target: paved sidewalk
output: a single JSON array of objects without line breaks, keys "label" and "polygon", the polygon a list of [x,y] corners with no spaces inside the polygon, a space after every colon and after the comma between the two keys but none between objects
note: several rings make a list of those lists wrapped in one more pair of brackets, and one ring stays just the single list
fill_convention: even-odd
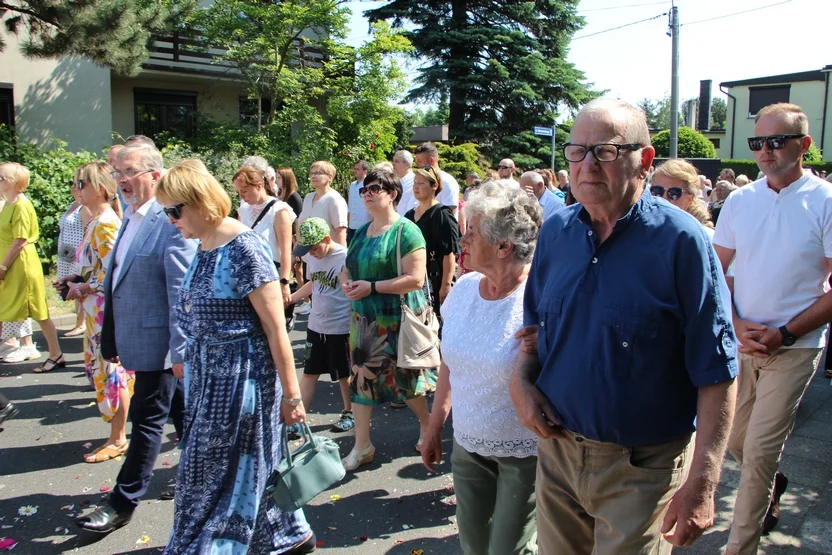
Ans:
[{"label": "paved sidewalk", "polygon": [[[105,499],[121,466],[118,460],[92,465],[81,462],[87,441],[96,447],[107,436],[107,425],[99,418],[92,393],[84,375],[81,338],[60,339],[69,361],[68,368],[40,376],[30,371],[38,364],[0,365],[0,390],[19,406],[22,414],[7,423],[0,436],[0,537],[15,538],[19,543],[14,553],[34,555],[69,553],[100,555],[135,553],[147,555],[160,552],[170,533],[174,502],[157,500],[160,492],[175,475],[178,457],[171,425],[148,494],[129,525],[103,538],[80,532],[70,518]],[[373,418],[373,441],[377,448],[376,460],[307,506],[306,515],[323,544],[319,552],[338,554],[408,554],[421,549],[424,554],[461,555],[456,534],[450,464],[444,461],[438,474],[428,474],[414,450],[419,425],[408,409],[378,408]],[[767,555],[832,553],[832,463],[832,387],[820,374],[813,382],[800,409],[798,426],[789,442],[782,466],[791,483],[783,499],[783,517],[777,530],[763,541],[760,553]],[[727,538],[738,475],[737,465],[727,462],[718,496],[718,518],[716,526],[690,549],[675,551],[679,554],[718,555]],[[331,434],[328,429],[341,410],[337,385],[323,378],[310,414],[313,430],[336,439],[345,455],[352,446],[352,434]],[[291,335],[297,361],[302,359],[305,334],[303,317],[299,317],[298,327]],[[33,516],[18,516],[20,507],[37,507]],[[446,430],[444,448],[450,449],[450,423]]]}]

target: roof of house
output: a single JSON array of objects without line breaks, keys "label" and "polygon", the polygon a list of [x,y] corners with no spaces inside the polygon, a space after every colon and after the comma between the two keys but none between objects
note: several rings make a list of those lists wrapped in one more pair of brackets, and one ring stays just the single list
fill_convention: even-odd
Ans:
[{"label": "roof of house", "polygon": [[[756,78],[741,80],[725,82],[720,83],[720,86],[729,87],[757,85],[777,84],[782,83],[791,83],[813,81],[825,81],[824,70],[809,71]],[[832,69],[832,66],[827,66],[823,69]]]}]

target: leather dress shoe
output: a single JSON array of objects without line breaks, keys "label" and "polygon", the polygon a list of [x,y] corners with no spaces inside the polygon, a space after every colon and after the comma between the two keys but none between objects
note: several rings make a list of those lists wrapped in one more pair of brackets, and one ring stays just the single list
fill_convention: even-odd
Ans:
[{"label": "leather dress shoe", "polygon": [[15,407],[13,403],[9,403],[6,407],[0,410],[0,425],[2,425],[5,421],[14,417],[19,413],[19,409]]},{"label": "leather dress shoe", "polygon": [[285,555],[303,555],[311,553],[315,551],[317,544],[317,540],[316,536],[313,532],[309,538],[300,544],[297,545],[288,551],[283,553]]},{"label": "leather dress shoe", "polygon": [[783,474],[777,471],[775,478],[771,503],[763,522],[762,531],[762,535],[766,535],[774,529],[778,523],[781,515],[779,504],[781,496],[785,491],[788,485],[788,478]]},{"label": "leather dress shoe", "polygon": [[129,523],[132,517],[132,513],[118,513],[115,509],[108,505],[104,505],[99,507],[87,515],[75,519],[75,522],[81,529],[95,533],[106,534],[111,532]]},{"label": "leather dress shoe", "polygon": [[163,489],[158,497],[162,500],[175,500],[175,482],[170,484]]}]

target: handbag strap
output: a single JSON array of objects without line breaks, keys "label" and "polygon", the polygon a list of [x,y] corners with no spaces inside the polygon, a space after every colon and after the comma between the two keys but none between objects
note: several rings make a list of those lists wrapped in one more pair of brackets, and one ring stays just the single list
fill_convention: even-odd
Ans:
[{"label": "handbag strap", "polygon": [[[284,424],[281,436],[281,440],[283,448],[289,468],[293,468],[293,459],[292,452],[289,448],[288,439],[288,434],[289,426]],[[317,451],[318,447],[315,443],[311,429],[305,421],[301,425],[301,436],[303,439],[303,445],[309,442],[313,449]]]},{"label": "handbag strap", "polygon": [[265,216],[273,205],[277,203],[277,199],[274,199],[268,203],[260,213],[251,226],[250,226],[253,230],[258,224]]},{"label": "handbag strap", "polygon": [[[397,234],[397,266],[398,276],[401,276],[403,272],[401,252],[401,238],[402,232],[405,222],[401,222]],[[425,286],[427,289],[427,293],[428,307],[432,306],[432,297],[429,284],[428,283],[427,262],[426,260],[425,275]],[[405,295],[400,293],[400,302],[403,307],[405,304]]]}]

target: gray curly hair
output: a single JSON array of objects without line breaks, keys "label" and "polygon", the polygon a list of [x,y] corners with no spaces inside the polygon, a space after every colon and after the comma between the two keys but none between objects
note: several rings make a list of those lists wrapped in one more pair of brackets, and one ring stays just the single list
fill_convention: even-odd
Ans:
[{"label": "gray curly hair", "polygon": [[478,190],[471,193],[464,210],[469,223],[474,216],[480,216],[480,233],[490,243],[495,245],[506,241],[513,245],[513,261],[520,264],[526,264],[532,260],[540,228],[543,222],[542,211],[538,201],[523,191],[514,187],[507,187],[497,182],[489,182],[480,186]]}]

